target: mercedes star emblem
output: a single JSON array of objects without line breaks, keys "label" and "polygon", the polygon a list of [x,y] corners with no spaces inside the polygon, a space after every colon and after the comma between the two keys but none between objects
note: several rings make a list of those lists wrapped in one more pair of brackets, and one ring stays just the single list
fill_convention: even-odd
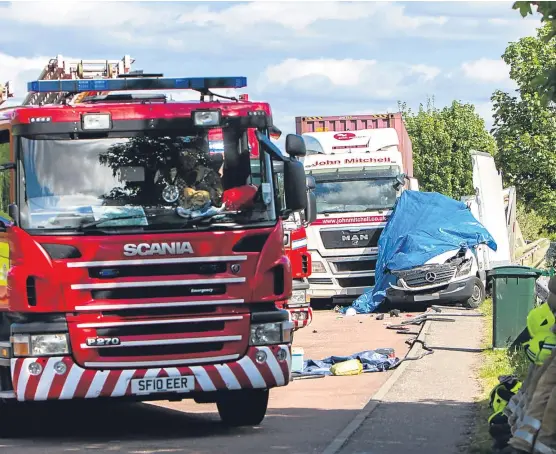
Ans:
[{"label": "mercedes star emblem", "polygon": [[433,272],[427,272],[425,276],[425,280],[430,283],[434,282],[436,278],[436,274]]}]

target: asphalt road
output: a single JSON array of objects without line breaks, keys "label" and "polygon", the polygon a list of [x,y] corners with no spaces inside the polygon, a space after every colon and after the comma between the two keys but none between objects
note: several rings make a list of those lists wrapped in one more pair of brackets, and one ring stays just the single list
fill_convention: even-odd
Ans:
[{"label": "asphalt road", "polygon": [[[154,453],[186,453],[190,454],[227,453],[258,454],[262,452],[295,454],[320,453],[356,415],[389,376],[391,372],[366,374],[350,377],[330,377],[308,380],[296,380],[287,387],[272,390],[267,416],[259,428],[228,429],[221,424],[214,405],[209,404],[201,405],[189,401],[153,404],[135,404],[87,402],[83,403],[66,402],[54,405],[34,405],[12,415],[8,424],[0,429],[9,434],[9,438],[0,438],[0,453],[5,454],[49,454],[90,452],[147,454]],[[296,333],[295,344],[304,347],[306,358],[320,359],[332,355],[345,355],[372,348],[395,347],[398,356],[404,356],[407,350],[404,340],[408,337],[383,328],[391,320],[378,321],[368,316],[347,317],[341,318],[331,312],[317,312],[312,325]]]}]

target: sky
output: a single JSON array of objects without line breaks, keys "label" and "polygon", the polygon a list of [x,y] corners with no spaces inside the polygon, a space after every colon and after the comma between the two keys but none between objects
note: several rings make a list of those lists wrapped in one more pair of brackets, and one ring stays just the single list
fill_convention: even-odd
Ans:
[{"label": "sky", "polygon": [[275,123],[285,134],[295,132],[295,116],[347,115],[396,112],[400,100],[415,109],[432,95],[440,108],[454,100],[473,103],[489,128],[492,123],[490,96],[495,89],[515,90],[501,57],[508,43],[533,34],[540,23],[537,17],[524,19],[512,7],[512,2],[216,2],[57,2],[0,2],[0,82],[13,81],[16,94],[15,103],[26,94],[26,82],[36,79],[48,61],[58,55],[73,59],[119,59],[129,54],[135,61],[132,68],[161,73],[168,77],[221,76],[247,76],[248,87],[239,93],[249,93],[251,99],[271,102]]}]

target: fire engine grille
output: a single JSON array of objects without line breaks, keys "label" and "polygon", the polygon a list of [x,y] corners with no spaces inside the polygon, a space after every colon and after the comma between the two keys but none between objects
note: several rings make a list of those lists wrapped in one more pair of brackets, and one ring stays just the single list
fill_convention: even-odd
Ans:
[{"label": "fire engine grille", "polygon": [[210,344],[194,344],[157,346],[127,347],[119,347],[107,349],[99,349],[99,357],[103,358],[128,357],[162,356],[173,355],[187,355],[205,353],[215,354],[220,352],[225,344],[222,343],[214,343]]},{"label": "fire engine grille", "polygon": [[99,318],[93,314],[79,314],[68,320],[72,345],[73,354],[77,362],[86,367],[97,368],[123,367],[123,364],[140,362],[144,363],[165,361],[169,364],[175,364],[182,360],[188,364],[202,363],[204,358],[233,357],[241,357],[247,349],[250,317],[244,308],[236,307],[219,308],[215,312],[211,306],[199,306],[196,313],[167,316],[161,316],[158,308],[146,309],[139,315],[137,311],[109,311],[103,312],[103,317]]},{"label": "fire engine grille", "polygon": [[129,277],[154,276],[171,276],[196,274],[199,275],[207,275],[227,272],[227,263],[223,262],[216,262],[214,263],[187,263],[165,264],[157,264],[137,266],[117,266],[113,267],[101,266],[88,268],[89,277],[99,279],[109,279]]},{"label": "fire engine grille", "polygon": [[221,284],[215,285],[198,285],[184,286],[180,285],[172,286],[148,287],[139,287],[112,289],[92,290],[91,292],[93,299],[127,299],[150,298],[165,298],[174,297],[193,296],[222,295],[226,293],[226,285]]},{"label": "fire engine grille", "polygon": [[365,277],[343,278],[338,278],[338,283],[342,288],[359,287],[370,287],[374,286],[375,282],[375,276],[363,276]]},{"label": "fire engine grille", "polygon": [[326,249],[361,248],[378,247],[378,241],[383,228],[376,228],[374,229],[363,229],[350,231],[349,229],[341,230],[321,230],[320,234],[323,244]]},{"label": "fire engine grille", "polygon": [[368,272],[375,271],[376,267],[376,258],[365,260],[335,261],[331,260],[338,273],[357,272]]},{"label": "fire engine grille", "polygon": [[453,277],[456,271],[456,267],[448,264],[444,265],[437,265],[429,267],[424,267],[416,269],[404,271],[398,271],[394,273],[398,278],[403,280],[408,287],[414,287],[412,288],[448,283]]}]

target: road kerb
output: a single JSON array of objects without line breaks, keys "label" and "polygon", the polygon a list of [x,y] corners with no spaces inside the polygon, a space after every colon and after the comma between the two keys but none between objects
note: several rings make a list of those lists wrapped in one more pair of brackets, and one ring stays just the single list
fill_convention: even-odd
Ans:
[{"label": "road kerb", "polygon": [[[380,404],[382,400],[407,368],[409,361],[404,361],[399,367],[395,369],[393,373],[388,379],[371,398],[365,406],[331,443],[326,448],[322,454],[338,454],[342,448],[349,439]],[[423,341],[428,333],[432,322],[427,320],[423,325],[418,335],[417,339]],[[415,342],[406,355],[406,357],[413,356],[421,345]]]}]

